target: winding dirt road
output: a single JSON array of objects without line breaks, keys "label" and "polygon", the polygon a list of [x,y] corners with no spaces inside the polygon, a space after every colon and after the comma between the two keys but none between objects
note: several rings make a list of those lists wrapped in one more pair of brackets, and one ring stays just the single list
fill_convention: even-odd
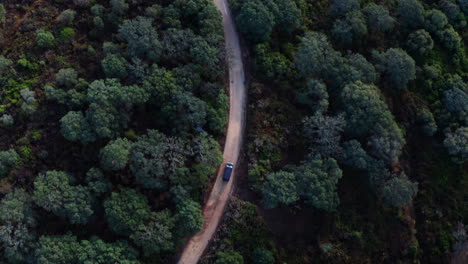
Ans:
[{"label": "winding dirt road", "polygon": [[242,141],[245,124],[245,117],[246,91],[244,83],[245,79],[242,58],[242,54],[238,34],[235,27],[227,1],[228,0],[214,0],[215,5],[222,14],[226,46],[227,50],[229,66],[229,77],[230,103],[229,120],[227,134],[223,156],[224,156],[224,161],[219,171],[214,185],[208,200],[203,210],[204,220],[204,224],[203,231],[198,233],[190,239],[185,248],[178,263],[181,264],[193,264],[197,263],[215,232],[219,223],[229,197],[233,189],[233,183],[235,179],[236,170],[234,169],[230,181],[226,183],[222,179],[224,168],[226,162],[233,162],[237,164]]}]

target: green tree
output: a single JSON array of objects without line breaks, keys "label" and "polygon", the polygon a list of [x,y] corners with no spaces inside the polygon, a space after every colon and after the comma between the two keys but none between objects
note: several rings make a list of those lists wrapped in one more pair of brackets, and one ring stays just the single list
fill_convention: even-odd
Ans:
[{"label": "green tree", "polygon": [[58,85],[67,87],[71,87],[77,84],[78,81],[77,76],[78,78],[78,73],[72,68],[65,68],[65,69],[58,70],[60,71],[56,74],[55,78]]},{"label": "green tree", "polygon": [[268,41],[271,33],[275,24],[274,17],[272,13],[268,9],[261,1],[256,0],[254,1],[247,1],[241,8],[239,12],[235,18],[235,20],[240,32],[249,40],[256,43]]},{"label": "green tree", "polygon": [[70,184],[74,181],[73,177],[64,172],[58,171],[49,171],[39,175],[34,182],[34,191],[33,198],[36,204],[46,210],[54,213],[59,216],[67,217],[72,224],[86,224],[89,218],[93,214],[92,205],[92,198],[88,190],[82,186],[73,186]]},{"label": "green tree", "polygon": [[118,192],[113,192],[109,198],[104,201],[104,207],[107,220],[112,231],[121,235],[130,235],[147,221],[151,217],[151,213],[147,198],[135,189],[124,188]]},{"label": "green tree", "polygon": [[130,237],[136,245],[140,246],[143,250],[145,256],[149,256],[154,254],[158,254],[162,252],[173,250],[174,246],[172,231],[174,227],[174,220],[171,216],[168,210],[156,213],[153,213],[148,223],[138,226]]},{"label": "green tree", "polygon": [[444,29],[448,24],[448,20],[444,13],[443,14],[440,10],[434,9],[430,9],[432,10],[427,11],[425,17],[425,29],[431,33],[435,34],[435,33]]},{"label": "green tree", "polygon": [[388,10],[385,6],[379,5],[373,3],[369,3],[363,10],[363,12],[367,18],[367,26],[372,29],[382,32],[387,32],[391,31],[394,27],[395,23],[395,19],[390,15]]},{"label": "green tree", "polygon": [[121,56],[117,54],[108,54],[101,63],[104,74],[109,78],[117,78],[122,79],[126,77],[128,75],[126,67],[127,67],[127,61]]},{"label": "green tree", "polygon": [[359,169],[364,170],[370,167],[370,163],[372,162],[372,159],[362,147],[359,141],[355,140],[351,140],[343,143],[343,150],[341,158],[341,163],[351,167]]},{"label": "green tree", "polygon": [[66,27],[62,29],[59,34],[59,39],[65,42],[69,42],[74,38],[75,34],[75,30],[69,27]]},{"label": "green tree", "polygon": [[322,81],[315,79],[307,79],[307,86],[306,90],[302,92],[297,94],[297,99],[299,103],[306,105],[311,108],[313,112],[326,112],[328,108],[329,104],[329,96],[326,85]]},{"label": "green tree", "polygon": [[285,32],[291,32],[298,28],[300,25],[302,18],[301,10],[297,6],[295,2],[290,0],[276,0],[274,1],[279,11],[277,15],[275,15],[275,24],[278,29]]},{"label": "green tree", "polygon": [[131,142],[124,138],[119,138],[110,142],[101,150],[100,155],[100,159],[101,167],[105,170],[111,170],[113,171],[120,170],[126,167],[129,161]]},{"label": "green tree", "polygon": [[294,173],[283,171],[271,173],[267,176],[262,189],[263,199],[263,203],[266,208],[274,208],[280,205],[289,205],[299,200],[299,195],[297,191],[296,175]]},{"label": "green tree", "polygon": [[392,122],[389,126],[383,127],[376,123],[374,130],[374,134],[368,139],[369,152],[375,156],[391,165],[397,165],[399,157],[405,144],[405,140],[401,130],[396,123],[397,122]]},{"label": "green tree", "polygon": [[268,78],[280,79],[284,79],[291,75],[291,61],[279,52],[272,52],[267,42],[255,46],[255,62],[256,70],[263,75]]},{"label": "green tree", "polygon": [[367,26],[363,14],[359,11],[353,11],[346,14],[344,18],[336,20],[331,31],[333,38],[341,44],[347,46],[351,45],[363,37],[367,34]]},{"label": "green tree", "polygon": [[91,129],[90,125],[84,116],[82,112],[78,112],[70,111],[65,116],[61,118],[60,122],[61,128],[61,133],[67,140],[72,141],[79,141],[85,144],[91,142],[95,141],[95,135]]},{"label": "green tree", "polygon": [[460,127],[453,132],[451,131],[447,132],[445,136],[444,145],[448,149],[449,154],[453,156],[453,161],[457,163],[463,164],[464,162],[468,160],[468,127]]},{"label": "green tree", "polygon": [[393,178],[386,182],[382,188],[382,196],[385,202],[393,206],[398,207],[406,204],[410,204],[417,193],[418,189],[418,184],[410,181],[404,174]]},{"label": "green tree", "polygon": [[239,252],[231,251],[226,251],[224,252],[218,252],[216,261],[213,263],[218,264],[243,264],[244,262],[243,256],[238,253]]},{"label": "green tree", "polygon": [[168,187],[168,180],[178,169],[183,167],[186,159],[186,153],[183,141],[177,138],[168,137],[154,130],[149,130],[147,135],[141,136],[138,141],[134,143],[131,156],[130,169],[140,183],[147,188],[154,188],[158,190],[166,190]]},{"label": "green tree", "polygon": [[12,222],[8,222],[0,226],[0,244],[3,249],[3,256],[10,264],[32,263],[31,255],[36,239],[35,233],[22,223],[16,224],[10,223]]},{"label": "green tree", "polygon": [[253,251],[252,258],[254,264],[273,264],[275,263],[275,259],[271,251],[268,250],[263,248],[257,248]]},{"label": "green tree", "polygon": [[37,248],[35,251],[35,259],[38,264],[50,264],[73,263],[77,263],[77,251],[80,246],[75,236],[72,236],[69,232],[69,234],[61,236],[41,236],[38,242]]},{"label": "green tree", "polygon": [[127,55],[130,57],[135,57],[148,58],[155,61],[159,58],[161,47],[156,29],[152,25],[153,20],[149,18],[139,16],[134,19],[130,20],[125,20],[119,28],[118,35],[119,39],[127,42]]},{"label": "green tree", "polygon": [[15,165],[19,158],[19,157],[15,150],[11,149],[7,151],[1,151],[0,154],[0,178],[7,176],[10,171],[14,165]]},{"label": "green tree", "polygon": [[122,240],[117,241],[113,243],[107,243],[97,237],[91,237],[91,240],[84,240],[80,241],[80,245],[77,250],[77,263],[82,263],[105,264],[111,263],[134,264],[139,264],[138,257],[139,254],[138,251],[129,246],[127,242]]},{"label": "green tree", "polygon": [[341,86],[345,77],[343,73],[343,66],[348,64],[342,56],[340,52],[335,51],[324,34],[316,32],[308,32],[302,39],[297,51],[295,61],[296,67],[301,75],[305,76],[314,75],[320,75],[326,82],[330,82],[335,86]]},{"label": "green tree", "polygon": [[380,125],[382,127],[388,127],[394,122],[393,117],[383,99],[381,93],[375,85],[367,84],[358,81],[358,82],[346,85],[341,93],[342,105],[346,115],[347,126],[346,130],[349,135],[358,136],[365,136],[370,134],[370,133],[376,125]]},{"label": "green tree", "polygon": [[437,130],[437,125],[435,121],[434,117],[430,110],[426,108],[423,108],[418,114],[417,122],[419,123],[423,132],[428,136],[433,136]]},{"label": "green tree", "polygon": [[8,128],[12,127],[14,123],[14,119],[11,115],[7,114],[3,114],[0,118],[0,126],[5,127],[3,128]]},{"label": "green tree", "polygon": [[192,200],[186,200],[177,205],[177,213],[176,218],[178,222],[177,226],[181,237],[186,237],[184,236],[192,235],[202,230],[204,221],[200,204]]},{"label": "green tree", "polygon": [[85,178],[88,187],[90,191],[96,195],[100,195],[107,192],[111,191],[112,187],[112,185],[110,182],[100,170],[96,168],[92,168],[87,172],[86,176],[86,180]]},{"label": "green tree", "polygon": [[397,89],[401,90],[406,89],[408,82],[415,79],[416,71],[415,62],[404,50],[397,48],[390,48],[384,53],[374,52],[374,58],[378,61],[377,68],[386,74],[393,83]]},{"label": "green tree", "polygon": [[346,125],[346,121],[342,115],[336,117],[326,116],[321,113],[323,112],[318,112],[314,115],[309,117],[304,118],[303,122],[305,138],[309,141],[311,145],[309,147],[311,151],[315,152],[327,157],[337,155],[341,151],[340,146],[341,135]]},{"label": "green tree", "polygon": [[421,29],[413,32],[409,34],[406,45],[410,53],[420,55],[422,55],[432,50],[434,44],[432,39],[430,35],[427,31]]},{"label": "green tree", "polygon": [[417,0],[400,0],[398,4],[397,10],[401,20],[407,27],[414,28],[418,28],[423,25],[424,21],[425,10],[421,3]]},{"label": "green tree", "polygon": [[339,198],[337,192],[336,193],[338,180],[342,177],[342,172],[335,159],[331,158],[323,159],[319,155],[310,158],[300,166],[293,170],[297,180],[297,184],[299,195],[305,197],[307,203],[317,208],[330,212],[335,211],[339,203]]},{"label": "green tree", "polygon": [[6,15],[6,11],[4,5],[2,4],[0,4],[0,22],[4,22],[5,20]]},{"label": "green tree", "polygon": [[66,25],[68,25],[72,24],[74,20],[76,15],[76,11],[75,11],[71,9],[67,9],[60,13],[60,14],[57,19],[62,23]]},{"label": "green tree", "polygon": [[343,16],[347,14],[348,12],[360,9],[360,6],[359,1],[355,0],[334,0],[330,6],[330,14],[335,17]]},{"label": "green tree", "polygon": [[35,213],[32,208],[32,201],[31,197],[24,189],[20,188],[16,188],[11,192],[6,195],[0,202],[0,223],[8,223],[6,222],[15,223],[22,223],[28,226],[35,226],[36,222]]},{"label": "green tree", "polygon": [[125,0],[110,0],[110,4],[112,11],[113,12],[119,15],[124,15],[127,11],[129,7]]},{"label": "green tree", "polygon": [[436,32],[436,36],[439,41],[441,42],[444,47],[450,50],[454,51],[460,48],[461,42],[462,44],[462,39],[459,34],[455,31],[453,27],[449,27],[442,30]]},{"label": "green tree", "polygon": [[39,48],[50,48],[54,47],[55,43],[55,39],[53,34],[50,32],[46,31],[42,29],[40,29],[36,31],[36,42]]},{"label": "green tree", "polygon": [[209,178],[214,175],[219,165],[223,162],[223,158],[220,145],[214,138],[206,133],[200,133],[193,141],[190,147],[191,156],[196,163],[192,167],[193,174],[199,176],[199,182],[193,183],[190,184],[192,188],[201,187],[208,182]]}]

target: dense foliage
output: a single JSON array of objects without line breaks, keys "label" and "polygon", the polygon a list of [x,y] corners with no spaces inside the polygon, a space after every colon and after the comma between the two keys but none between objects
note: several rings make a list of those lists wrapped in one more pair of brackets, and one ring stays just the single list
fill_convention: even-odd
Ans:
[{"label": "dense foliage", "polygon": [[[230,0],[234,16],[252,58],[253,77],[249,93],[248,163],[248,183],[260,199],[253,200],[260,206],[270,209],[262,213],[277,238],[279,262],[296,263],[383,263],[387,262],[416,263],[448,263],[451,247],[455,242],[452,232],[457,224],[466,225],[467,214],[465,189],[468,183],[466,168],[467,154],[467,105],[466,1],[426,1],[420,0],[376,1],[341,0],[323,1],[296,0],[285,1],[298,16],[299,25],[286,32],[277,26],[273,10],[278,0]],[[279,223],[289,215],[283,226]]]},{"label": "dense foliage", "polygon": [[222,159],[220,142],[227,120],[228,99],[225,87],[225,50],[221,16],[211,0],[137,1],[122,0],[24,1],[20,2],[7,0],[0,3],[0,43],[2,50],[0,57],[0,197],[0,263],[153,263],[156,258],[162,263],[175,263],[175,253],[183,244],[184,239],[200,231],[203,225],[201,198]]}]

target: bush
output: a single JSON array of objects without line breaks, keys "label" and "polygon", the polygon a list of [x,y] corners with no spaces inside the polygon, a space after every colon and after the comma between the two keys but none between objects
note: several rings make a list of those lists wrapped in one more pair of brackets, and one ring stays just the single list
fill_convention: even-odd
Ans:
[{"label": "bush", "polygon": [[78,81],[77,76],[78,78],[78,73],[72,68],[67,68],[59,70],[55,77],[57,84],[63,86],[67,87],[71,87],[77,84]]},{"label": "bush", "polygon": [[52,33],[44,30],[42,29],[40,29],[36,31],[36,42],[39,48],[50,48],[54,47],[55,43],[55,39]]}]

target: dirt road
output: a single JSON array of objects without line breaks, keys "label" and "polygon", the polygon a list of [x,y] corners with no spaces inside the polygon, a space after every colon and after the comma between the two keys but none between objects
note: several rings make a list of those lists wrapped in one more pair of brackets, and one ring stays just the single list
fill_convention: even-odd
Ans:
[{"label": "dirt road", "polygon": [[224,160],[209,198],[203,210],[203,213],[205,222],[203,231],[193,236],[187,244],[178,263],[181,264],[196,264],[203,253],[216,230],[222,215],[228,199],[233,189],[233,184],[235,177],[236,170],[235,169],[229,182],[223,182],[222,175],[224,168],[226,162],[233,162],[237,164],[242,141],[245,124],[245,103],[246,91],[244,83],[244,71],[242,59],[242,54],[240,46],[239,39],[230,11],[227,0],[213,0],[221,14],[222,13],[225,38],[229,64],[229,77],[230,103],[229,120],[227,134],[223,156]]}]

